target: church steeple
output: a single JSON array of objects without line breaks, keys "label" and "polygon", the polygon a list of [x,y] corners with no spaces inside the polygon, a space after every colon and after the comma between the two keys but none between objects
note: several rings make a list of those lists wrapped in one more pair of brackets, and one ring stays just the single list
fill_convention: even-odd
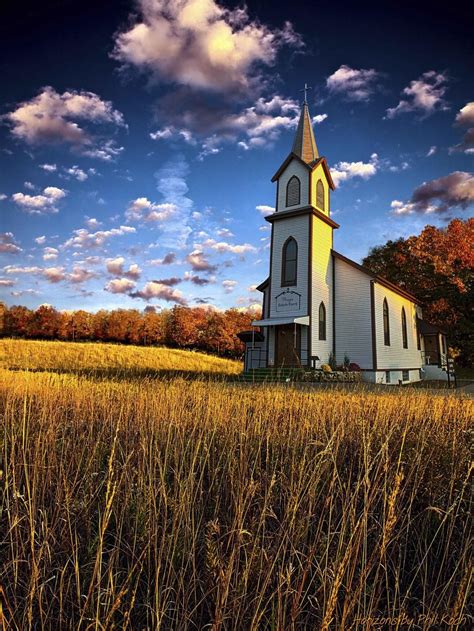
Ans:
[{"label": "church steeple", "polygon": [[306,91],[308,88],[305,83],[305,96],[295,137],[292,149],[292,153],[296,154],[300,158],[306,163],[309,164],[319,158],[319,155],[313,131],[306,96]]}]

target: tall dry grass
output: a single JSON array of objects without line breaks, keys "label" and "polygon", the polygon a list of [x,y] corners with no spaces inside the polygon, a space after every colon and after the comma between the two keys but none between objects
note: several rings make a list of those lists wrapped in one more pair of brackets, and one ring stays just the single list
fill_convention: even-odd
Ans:
[{"label": "tall dry grass", "polygon": [[376,629],[377,619],[410,616],[423,628],[469,629],[468,599],[471,573],[469,481],[473,404],[471,400],[412,391],[384,395],[365,392],[304,392],[282,387],[251,388],[207,379],[108,379],[80,375],[2,370],[0,376],[2,511],[0,558],[4,628],[125,629]]},{"label": "tall dry grass", "polygon": [[86,373],[91,376],[118,377],[156,376],[165,375],[172,376],[175,372],[185,377],[188,372],[191,376],[196,373],[213,375],[217,374],[234,375],[242,372],[242,363],[234,360],[225,359],[199,352],[158,347],[124,346],[126,345],[99,343],[76,343],[52,341],[39,341],[15,339],[0,339],[0,367],[15,369],[41,370],[61,372]]}]

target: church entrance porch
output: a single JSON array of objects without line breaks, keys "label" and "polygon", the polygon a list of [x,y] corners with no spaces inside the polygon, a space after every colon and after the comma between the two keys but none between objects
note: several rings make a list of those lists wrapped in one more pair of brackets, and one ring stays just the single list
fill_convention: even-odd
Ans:
[{"label": "church entrance porch", "polygon": [[293,367],[301,365],[301,326],[297,324],[286,324],[275,327],[275,366],[280,367]]}]

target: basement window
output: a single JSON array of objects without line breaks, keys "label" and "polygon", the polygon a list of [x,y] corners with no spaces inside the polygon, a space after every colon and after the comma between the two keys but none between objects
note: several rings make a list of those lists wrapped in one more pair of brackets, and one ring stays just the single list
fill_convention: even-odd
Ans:
[{"label": "basement window", "polygon": [[403,370],[402,373],[402,381],[409,381],[409,371],[407,370]]}]

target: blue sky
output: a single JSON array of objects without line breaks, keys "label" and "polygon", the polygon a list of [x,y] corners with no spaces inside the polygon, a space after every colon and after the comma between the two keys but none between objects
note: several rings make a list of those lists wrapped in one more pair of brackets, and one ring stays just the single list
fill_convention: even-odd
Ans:
[{"label": "blue sky", "polygon": [[63,2],[27,3],[3,10],[0,31],[0,69],[2,80],[0,111],[0,287],[3,301],[35,307],[46,302],[63,309],[170,307],[176,304],[250,307],[261,299],[254,287],[268,275],[269,224],[263,218],[274,207],[275,191],[270,179],[291,148],[304,82],[312,86],[308,99],[319,150],[327,159],[338,188],[332,195],[331,214],[341,226],[335,236],[335,248],[359,262],[373,245],[419,232],[427,224],[443,226],[454,216],[469,217],[474,203],[474,134],[473,45],[469,15],[454,4],[440,12],[432,2],[401,9],[394,3],[320,7],[312,14],[307,3],[248,2],[247,6],[210,0],[148,0],[133,2],[78,2]]}]

